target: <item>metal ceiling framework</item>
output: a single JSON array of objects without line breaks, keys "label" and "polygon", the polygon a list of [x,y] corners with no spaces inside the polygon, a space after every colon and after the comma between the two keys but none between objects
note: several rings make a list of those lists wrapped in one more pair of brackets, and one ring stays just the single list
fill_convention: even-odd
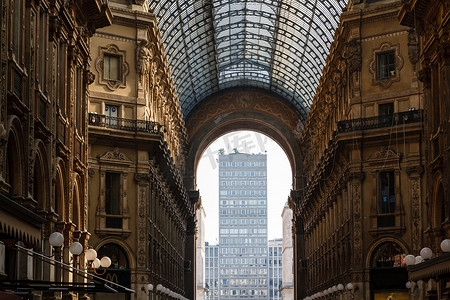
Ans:
[{"label": "metal ceiling framework", "polygon": [[207,97],[222,90],[233,87],[248,86],[263,88],[279,95],[291,103],[305,119],[310,106],[336,29],[339,21],[339,17],[348,0],[195,0],[148,0],[150,9],[156,15],[183,114],[185,118],[195,106]]}]

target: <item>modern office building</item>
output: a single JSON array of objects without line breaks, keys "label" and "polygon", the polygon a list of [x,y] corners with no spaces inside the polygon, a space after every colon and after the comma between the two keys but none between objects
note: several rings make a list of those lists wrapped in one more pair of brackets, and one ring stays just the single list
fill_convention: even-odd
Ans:
[{"label": "modern office building", "polygon": [[282,229],[283,233],[282,244],[282,273],[283,271],[282,280],[282,285],[280,289],[281,297],[282,300],[290,300],[294,299],[294,284],[293,261],[293,247],[292,226],[293,212],[286,203],[281,214],[283,227]]},{"label": "modern office building", "polygon": [[219,286],[220,288],[219,279],[219,245],[211,245],[207,242],[205,242],[205,277],[207,292],[207,300],[219,300]]},{"label": "modern office building", "polygon": [[283,266],[283,241],[282,237],[277,239],[269,240],[268,243],[268,256],[269,254],[268,263],[269,284],[268,286],[269,300],[281,300],[281,294],[280,289],[282,284]]},{"label": "modern office building", "polygon": [[263,154],[252,154],[235,153],[227,155],[219,155],[219,238],[220,250],[219,257],[220,279],[220,299],[268,299],[267,281],[268,277],[267,259],[267,176],[267,156]]}]

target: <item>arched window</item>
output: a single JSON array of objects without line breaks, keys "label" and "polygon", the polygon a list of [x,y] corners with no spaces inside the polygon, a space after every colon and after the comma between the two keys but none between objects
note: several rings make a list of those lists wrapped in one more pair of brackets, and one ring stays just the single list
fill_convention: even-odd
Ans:
[{"label": "arched window", "polygon": [[7,148],[5,175],[6,181],[10,186],[10,196],[22,196],[22,162],[20,149],[21,149],[18,138],[17,134],[12,129],[9,136]]},{"label": "arched window", "polygon": [[397,243],[391,242],[386,242],[379,246],[372,256],[372,262],[371,267],[375,268],[386,267],[405,267],[404,257],[406,256],[403,249]]},{"label": "arched window", "polygon": [[398,243],[389,241],[381,244],[374,250],[370,260],[370,278],[371,290],[374,294],[374,299],[382,298],[385,299],[384,294],[387,290],[393,291],[395,290],[402,293],[407,293],[405,285],[408,280],[408,274],[404,260],[407,252]]},{"label": "arched window", "polygon": [[120,269],[124,270],[129,268],[129,265],[127,256],[124,250],[118,245],[113,243],[109,243],[104,245],[98,250],[98,257],[101,258],[101,257],[106,256],[110,257],[112,262],[110,268],[115,269]]},{"label": "arched window", "polygon": [[434,221],[433,227],[438,228],[442,227],[442,223],[446,221],[448,210],[448,206],[445,199],[443,184],[441,180],[439,180],[439,181],[436,188],[435,187],[434,198],[434,208],[433,206],[434,214]]},{"label": "arched window", "polygon": [[43,147],[38,147],[35,158],[34,169],[34,174],[33,199],[38,203],[38,208],[46,210],[48,205],[47,201],[49,201],[48,192],[47,187],[48,189],[48,184],[47,180],[48,178],[47,165],[47,161],[45,157],[45,148],[41,145]]},{"label": "arched window", "polygon": [[76,225],[78,230],[82,230],[80,214],[80,207],[81,205],[80,200],[81,202],[79,187],[78,181],[75,182],[73,189],[73,193],[72,218],[72,222]]},{"label": "arched window", "polygon": [[64,198],[65,192],[65,186],[64,173],[65,175],[64,167],[62,162],[60,162],[57,169],[56,174],[55,195],[54,211],[58,214],[58,220],[61,221],[65,221],[65,207],[64,202],[65,196]]},{"label": "arched window", "polygon": [[[125,252],[122,247],[117,244],[113,243],[109,243],[100,247],[97,252],[100,259],[104,256],[108,256],[111,260],[111,265],[102,276],[105,279],[119,284],[126,287],[131,288],[131,273],[129,267],[129,263],[128,258]],[[127,294],[122,294],[113,299],[130,300],[130,294],[126,293]],[[97,299],[111,299],[110,293],[106,295],[108,296],[104,298],[102,297]]]}]

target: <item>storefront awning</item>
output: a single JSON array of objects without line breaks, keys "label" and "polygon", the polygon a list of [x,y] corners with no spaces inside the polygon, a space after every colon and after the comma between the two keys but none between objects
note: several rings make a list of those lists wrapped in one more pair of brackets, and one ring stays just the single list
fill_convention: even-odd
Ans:
[{"label": "storefront awning", "polygon": [[5,300],[22,300],[23,298],[17,295],[16,295],[9,293],[1,291],[0,292],[0,299]]},{"label": "storefront awning", "polygon": [[0,194],[0,233],[4,234],[18,240],[22,241],[29,246],[39,245],[41,240],[41,229],[42,225],[46,220],[30,210],[24,207],[6,195]]}]

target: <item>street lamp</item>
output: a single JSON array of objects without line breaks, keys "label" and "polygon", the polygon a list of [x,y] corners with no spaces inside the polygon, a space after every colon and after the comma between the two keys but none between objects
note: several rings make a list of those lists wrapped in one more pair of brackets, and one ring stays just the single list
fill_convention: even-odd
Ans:
[{"label": "street lamp", "polygon": [[[86,250],[85,255],[86,259],[88,263],[88,267],[92,268],[94,273],[97,275],[101,275],[105,274],[106,270],[111,264],[111,260],[109,257],[105,256],[100,259],[97,258],[97,253],[93,248]],[[97,270],[100,267],[104,268],[102,273],[98,273]]]},{"label": "street lamp", "polygon": [[[88,267],[92,268],[95,274],[99,275],[103,275],[106,271],[106,270],[111,264],[111,259],[106,256],[102,257],[100,261],[97,257],[97,252],[93,249],[88,249],[85,253],[85,257],[88,263]],[[64,242],[64,236],[59,232],[53,232],[49,237],[49,242],[51,246],[55,249],[55,253],[57,252],[56,250],[60,250]],[[77,241],[72,242],[69,248],[70,253],[76,257],[77,257],[83,253],[84,249],[83,245]],[[97,273],[96,269],[100,267],[100,266],[104,268],[103,273]]]}]

